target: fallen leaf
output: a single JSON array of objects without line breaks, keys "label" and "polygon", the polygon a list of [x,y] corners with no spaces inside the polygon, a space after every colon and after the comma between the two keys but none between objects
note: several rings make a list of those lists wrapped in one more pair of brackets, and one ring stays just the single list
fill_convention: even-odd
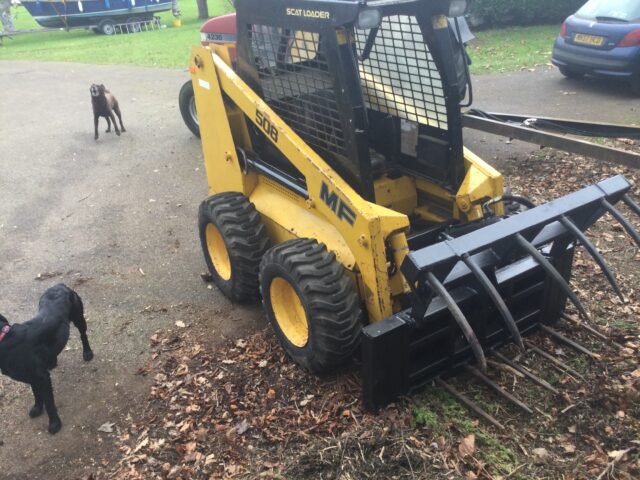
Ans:
[{"label": "fallen leaf", "polygon": [[543,461],[547,460],[550,456],[549,452],[544,448],[536,448],[532,450],[533,455],[538,459]]},{"label": "fallen leaf", "polygon": [[98,429],[99,432],[110,433],[114,432],[113,431],[113,428],[115,424],[116,423],[109,422],[105,422],[107,423],[102,424]]},{"label": "fallen leaf", "polygon": [[242,421],[237,424],[235,428],[238,434],[241,435],[245,433],[250,427],[250,425],[246,419],[243,419]]},{"label": "fallen leaf", "polygon": [[608,452],[607,453],[608,457],[612,459],[612,460],[619,461],[625,454],[629,452],[629,451],[630,450],[627,449],[623,450],[616,450]]},{"label": "fallen leaf", "polygon": [[146,437],[140,442],[139,442],[132,452],[132,454],[134,454],[149,444],[149,439],[150,438]]},{"label": "fallen leaf", "polygon": [[475,451],[475,434],[471,434],[461,440],[458,448],[459,452],[463,457],[472,455]]}]

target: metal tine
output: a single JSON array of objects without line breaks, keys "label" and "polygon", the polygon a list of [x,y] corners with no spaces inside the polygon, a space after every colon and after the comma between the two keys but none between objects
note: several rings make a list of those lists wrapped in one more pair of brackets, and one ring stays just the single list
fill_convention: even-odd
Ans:
[{"label": "metal tine", "polygon": [[622,350],[626,347],[616,342],[602,333],[592,327],[581,321],[563,312],[561,316],[564,320],[568,321],[584,329],[588,332],[600,339],[615,346],[616,347]]},{"label": "metal tine", "polygon": [[521,335],[514,319],[500,294],[482,269],[470,258],[468,254],[462,255],[462,259],[465,264],[471,271],[486,291],[493,301],[495,305],[500,312],[515,342],[523,352],[525,349]]},{"label": "metal tine", "polygon": [[471,400],[458,391],[439,377],[435,377],[435,382],[453,396],[461,403],[491,424],[504,431],[505,427],[492,416],[477,405]]},{"label": "metal tine", "polygon": [[596,355],[588,349],[582,345],[564,336],[555,330],[545,325],[541,324],[540,327],[542,330],[558,341],[567,345],[575,350],[588,356],[593,359],[597,359]]},{"label": "metal tine", "polygon": [[635,213],[640,216],[640,205],[639,205],[628,195],[626,194],[622,196],[622,198],[623,202]]},{"label": "metal tine", "polygon": [[527,341],[527,345],[530,350],[548,360],[561,369],[567,373],[571,374],[572,376],[577,377],[584,381],[586,380],[582,375],[567,365],[563,362],[554,357],[548,353],[540,349],[534,345]]},{"label": "metal tine", "polygon": [[563,290],[585,319],[590,319],[585,309],[580,301],[567,282],[551,263],[538,251],[536,247],[524,238],[521,234],[517,233],[515,237],[521,247],[529,253],[534,259],[555,281]]},{"label": "metal tine", "polygon": [[614,276],[608,267],[604,259],[595,246],[583,232],[566,216],[562,216],[560,219],[561,224],[571,232],[580,242],[600,267],[612,286],[614,291],[624,303],[625,299],[619,286]]},{"label": "metal tine", "polygon": [[533,410],[509,392],[502,387],[496,383],[473,366],[467,365],[465,369],[483,382],[497,393],[510,402],[529,414],[533,414]]},{"label": "metal tine", "polygon": [[601,201],[602,206],[623,226],[627,233],[631,236],[638,246],[640,246],[640,235],[635,230],[628,220],[624,217],[620,211],[619,211],[604,198]]},{"label": "metal tine", "polygon": [[486,360],[484,353],[476,335],[466,318],[455,301],[451,296],[443,285],[432,272],[427,272],[427,281],[432,289],[442,298],[465,336],[482,370],[486,371],[487,367]]},{"label": "metal tine", "polygon": [[545,380],[535,375],[529,370],[523,366],[509,359],[496,350],[492,349],[490,352],[500,360],[507,365],[513,368],[517,371],[521,373],[527,378],[538,385],[542,387],[555,394],[559,394],[559,391],[552,386]]}]

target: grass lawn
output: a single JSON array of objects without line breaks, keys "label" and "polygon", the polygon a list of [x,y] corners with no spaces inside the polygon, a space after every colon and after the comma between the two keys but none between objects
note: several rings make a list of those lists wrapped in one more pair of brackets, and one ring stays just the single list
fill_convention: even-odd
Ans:
[{"label": "grass lawn", "polygon": [[483,31],[475,33],[477,38],[467,48],[473,62],[471,72],[475,74],[516,71],[525,68],[532,68],[550,63],[551,53],[553,43],[560,30],[560,26],[550,25],[545,26],[517,27]]},{"label": "grass lawn", "polygon": [[[170,11],[160,14],[163,24],[167,25],[166,29],[135,34],[107,36],[99,35],[87,30],[81,29],[76,30],[25,34],[14,36],[13,40],[5,38],[0,48],[0,59],[66,61],[100,64],[131,64],[136,65],[175,68],[186,68],[191,46],[200,42],[199,30],[204,21],[197,18],[196,0],[181,0],[179,4],[182,14],[182,27],[172,27],[173,17]],[[23,6],[13,9],[16,29],[40,28]],[[213,16],[231,11],[231,3],[227,0],[208,0],[209,14]]]},{"label": "grass lawn", "polygon": [[[204,21],[197,19],[197,9],[195,0],[180,0],[180,7],[183,14],[181,27],[172,27],[173,16],[168,11],[161,15],[163,23],[167,25],[167,29],[139,34],[107,36],[98,35],[86,30],[78,30],[16,35],[12,40],[6,38],[0,48],[0,59],[44,60],[107,64],[128,64],[174,68],[184,68],[187,64],[191,45],[199,43],[199,29]],[[553,40],[558,33],[560,26],[536,26],[532,27],[517,27],[477,32],[477,39],[468,47],[473,63],[471,70],[474,74],[514,71],[549,63]],[[37,24],[22,6],[14,9],[17,29],[39,28]],[[209,0],[209,12],[212,17],[232,10],[230,0]]]}]

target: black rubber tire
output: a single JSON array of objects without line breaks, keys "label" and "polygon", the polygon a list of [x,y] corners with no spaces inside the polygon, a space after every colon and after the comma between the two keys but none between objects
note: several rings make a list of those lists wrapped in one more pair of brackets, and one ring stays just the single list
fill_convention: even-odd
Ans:
[{"label": "black rubber tire", "polygon": [[115,23],[113,20],[109,19],[104,19],[99,23],[98,27],[100,32],[105,35],[114,35],[115,33]]},{"label": "black rubber tire", "polygon": [[[343,266],[337,262],[335,255],[327,250],[325,246],[312,239],[294,239],[275,246],[268,251],[263,258],[260,267],[260,288],[266,314],[281,345],[297,364],[317,374],[326,373],[345,363],[353,354],[359,345],[363,321],[363,314],[353,281],[346,273]],[[282,331],[274,314],[270,290],[273,280],[279,277],[287,281],[294,289],[304,308],[308,326],[308,337],[306,343],[300,347],[293,344]]]},{"label": "black rubber tire", "polygon": [[200,136],[199,124],[197,116],[193,86],[192,81],[190,80],[181,87],[179,95],[179,106],[182,117],[186,125],[195,136],[199,138]]},{"label": "black rubber tire", "polygon": [[559,70],[561,74],[567,78],[572,79],[578,79],[583,78],[585,74],[581,72],[577,72],[566,68],[567,67],[559,67]]},{"label": "black rubber tire", "polygon": [[[210,196],[202,202],[199,209],[198,218],[200,241],[206,264],[215,284],[232,302],[245,303],[253,303],[259,301],[259,268],[262,257],[269,247],[269,239],[265,228],[255,207],[243,194],[235,192],[226,192]],[[213,225],[221,235],[228,255],[230,266],[230,278],[226,279],[219,275],[211,258],[207,242],[206,230],[209,224]]]}]

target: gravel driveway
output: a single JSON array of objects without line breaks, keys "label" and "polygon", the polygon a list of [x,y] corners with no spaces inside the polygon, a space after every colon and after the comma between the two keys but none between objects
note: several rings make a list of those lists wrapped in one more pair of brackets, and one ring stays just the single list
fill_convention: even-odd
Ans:
[{"label": "gravel driveway", "polygon": [[[30,388],[0,377],[0,478],[70,478],[67,467],[77,474],[108,457],[113,435],[97,432],[102,423],[124,422],[126,411],[147,393],[147,380],[135,372],[148,358],[149,337],[156,329],[171,327],[180,319],[188,325],[201,321],[211,328],[213,341],[224,335],[241,334],[262,320],[258,309],[236,309],[216,290],[209,290],[199,275],[205,269],[196,231],[196,208],[207,192],[200,145],[182,123],[177,103],[178,90],[188,75],[182,71],[54,63],[0,62],[0,83],[3,87],[0,108],[0,311],[12,322],[27,321],[35,312],[39,296],[47,287],[61,281],[76,289],[84,299],[90,339],[97,357],[90,363],[83,363],[78,333],[74,329],[68,345],[51,377],[64,429],[53,438],[46,431],[46,416],[31,421],[26,414],[32,402]],[[99,141],[94,141],[89,85],[103,82],[119,99],[127,132],[119,136],[104,133],[107,124],[101,119]]]},{"label": "gravel driveway", "polygon": [[[128,411],[147,395],[148,380],[135,372],[148,360],[149,336],[159,328],[176,328],[175,321],[206,326],[214,343],[225,336],[242,335],[264,323],[260,309],[231,306],[216,290],[209,290],[199,277],[204,268],[196,231],[196,208],[206,192],[200,145],[181,122],[176,96],[187,75],[179,71],[128,67],[4,61],[0,63],[0,153],[0,311],[11,321],[26,321],[34,312],[43,289],[61,280],[76,289],[84,299],[96,359],[86,365],[81,358],[81,345],[75,331],[53,374],[54,389],[64,429],[53,438],[46,433],[46,416],[31,421],[26,414],[31,404],[29,388],[0,377],[0,461],[2,478],[73,478],[90,472],[96,463],[110,462],[114,438]],[[489,110],[569,116],[602,121],[638,122],[640,101],[617,89],[610,91],[597,82],[578,84],[562,79],[556,71],[544,71],[476,77],[476,106]],[[104,133],[106,125],[102,119],[100,139],[94,142],[89,90],[90,83],[104,83],[119,99],[127,132],[120,137]],[[468,136],[480,154],[497,164],[536,147],[510,144],[490,135],[476,134]],[[112,434],[97,431],[107,422],[115,424]]]}]

